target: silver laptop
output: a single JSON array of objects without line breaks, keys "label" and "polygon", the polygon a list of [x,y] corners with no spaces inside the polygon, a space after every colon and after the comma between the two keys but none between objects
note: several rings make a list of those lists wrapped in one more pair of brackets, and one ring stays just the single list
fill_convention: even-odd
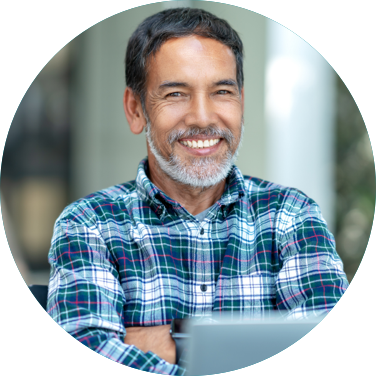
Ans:
[{"label": "silver laptop", "polygon": [[275,315],[267,319],[251,320],[237,320],[217,318],[204,320],[192,320],[189,330],[190,338],[187,346],[188,352],[185,357],[188,361],[187,370],[189,376],[208,375],[232,371],[250,366],[277,354],[290,346],[307,334],[321,321],[323,317],[311,319],[297,320],[286,320]]}]

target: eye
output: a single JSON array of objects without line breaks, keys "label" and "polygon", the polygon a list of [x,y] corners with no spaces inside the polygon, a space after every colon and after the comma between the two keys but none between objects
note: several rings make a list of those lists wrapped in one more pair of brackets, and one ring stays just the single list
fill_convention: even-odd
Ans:
[{"label": "eye", "polygon": [[178,97],[182,96],[182,93],[178,92],[175,92],[167,94],[167,97]]},{"label": "eye", "polygon": [[217,94],[223,95],[228,94],[230,94],[230,91],[226,90],[221,90],[217,91]]}]

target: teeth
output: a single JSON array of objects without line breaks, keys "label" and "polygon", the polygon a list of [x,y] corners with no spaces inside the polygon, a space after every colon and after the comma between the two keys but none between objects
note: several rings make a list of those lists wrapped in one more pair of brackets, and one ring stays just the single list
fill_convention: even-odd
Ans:
[{"label": "teeth", "polygon": [[179,141],[184,145],[193,148],[204,148],[212,146],[217,144],[220,140],[221,139],[212,139],[210,140],[203,140],[205,141],[200,140],[194,141],[196,140],[188,141],[190,140],[184,141]]}]

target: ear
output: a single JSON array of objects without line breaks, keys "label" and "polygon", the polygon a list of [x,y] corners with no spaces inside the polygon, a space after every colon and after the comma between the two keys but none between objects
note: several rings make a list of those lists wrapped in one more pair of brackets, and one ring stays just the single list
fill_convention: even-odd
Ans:
[{"label": "ear", "polygon": [[126,87],[123,98],[124,111],[132,133],[136,134],[140,134],[143,130],[147,123],[147,122],[143,113],[141,102],[139,96],[134,95],[133,91],[128,87]]}]

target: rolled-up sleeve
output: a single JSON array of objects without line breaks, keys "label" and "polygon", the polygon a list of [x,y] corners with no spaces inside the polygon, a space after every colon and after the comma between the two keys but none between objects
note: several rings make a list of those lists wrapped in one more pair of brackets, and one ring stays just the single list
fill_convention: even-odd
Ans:
[{"label": "rolled-up sleeve", "polygon": [[123,312],[125,301],[125,294],[120,283],[116,261],[112,257],[96,225],[83,210],[78,215],[76,207],[76,214],[66,209],[56,222],[49,255],[49,261],[51,266],[47,310],[51,317],[70,334],[89,348],[102,355],[119,363],[141,370],[163,374],[184,374],[185,370],[177,365],[170,364],[151,352],[144,353],[134,346],[125,344],[124,339],[126,332],[123,322]]}]

